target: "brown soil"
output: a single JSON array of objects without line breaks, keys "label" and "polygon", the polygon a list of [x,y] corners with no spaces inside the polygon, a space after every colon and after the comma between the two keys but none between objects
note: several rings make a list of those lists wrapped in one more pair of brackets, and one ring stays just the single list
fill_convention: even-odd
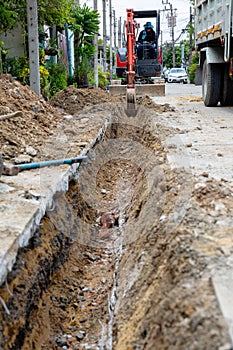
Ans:
[{"label": "brown soil", "polygon": [[[4,114],[21,109],[25,118],[18,117],[1,122],[1,149],[8,160],[25,151],[21,144],[11,145],[10,140],[23,138],[41,154],[51,157],[57,152],[46,143],[46,131],[60,136],[66,136],[66,143],[73,146],[65,153],[70,155],[78,151],[81,143],[90,143],[104,123],[108,121],[102,140],[96,144],[93,155],[81,167],[79,177],[71,181],[68,194],[55,197],[53,211],[47,213],[29,245],[19,252],[13,271],[8,275],[8,284],[3,285],[0,290],[2,305],[0,309],[0,349],[65,349],[174,350],[230,350],[230,342],[225,322],[221,314],[210,276],[212,267],[223,262],[224,254],[219,249],[219,245],[229,248],[231,243],[223,231],[220,238],[216,231],[216,215],[220,221],[225,215],[232,216],[233,206],[230,197],[232,190],[230,184],[207,178],[202,186],[188,173],[183,170],[171,170],[166,160],[167,154],[163,140],[178,131],[160,126],[157,121],[157,113],[174,112],[170,105],[153,105],[148,97],[138,100],[140,107],[135,118],[125,116],[123,102],[116,98],[112,101],[106,92],[96,89],[81,90],[70,87],[59,93],[49,102],[60,109],[58,110],[41,100],[26,87],[22,87],[8,77],[2,76],[0,80],[2,106],[10,108],[3,110]],[[214,216],[215,204],[209,205],[213,199],[222,203],[221,209]],[[73,114],[72,120],[65,120],[64,113]],[[36,114],[30,106],[40,106]],[[208,240],[208,231],[214,239]],[[40,116],[40,123],[35,115]]]},{"label": "brown soil", "polygon": [[60,109],[64,111],[68,114],[74,115],[85,107],[91,106],[102,103],[107,102],[113,102],[119,100],[118,96],[117,98],[112,97],[104,90],[98,89],[100,88],[91,87],[84,89],[77,88],[73,86],[70,86],[59,92],[50,99],[49,104]]}]

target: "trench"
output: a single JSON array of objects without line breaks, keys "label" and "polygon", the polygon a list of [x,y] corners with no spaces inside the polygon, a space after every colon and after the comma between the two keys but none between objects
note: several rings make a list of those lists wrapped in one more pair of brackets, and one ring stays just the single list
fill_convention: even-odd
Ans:
[{"label": "trench", "polygon": [[[181,318],[187,319],[194,311],[194,306],[188,302],[189,288],[180,290],[180,286],[205,268],[205,262],[201,258],[195,273],[189,262],[188,252],[195,260],[194,254],[191,250],[192,237],[189,233],[176,227],[178,221],[182,219],[184,204],[190,194],[187,190],[190,186],[186,174],[171,170],[166,160],[166,150],[163,145],[163,140],[171,132],[167,129],[159,127],[148,115],[147,111],[142,109],[135,118],[124,118],[124,114],[120,109],[112,116],[102,138],[89,153],[88,158],[70,182],[68,193],[56,193],[53,207],[46,214],[27,247],[20,250],[14,267],[0,291],[2,303],[0,310],[0,332],[2,336],[0,342],[0,349],[68,349],[110,349],[129,350],[154,349],[156,338],[157,349],[181,349],[188,330],[178,325]],[[206,287],[211,295],[213,291],[206,281]],[[173,335],[180,331],[180,341]],[[216,308],[214,297],[209,302]]]}]

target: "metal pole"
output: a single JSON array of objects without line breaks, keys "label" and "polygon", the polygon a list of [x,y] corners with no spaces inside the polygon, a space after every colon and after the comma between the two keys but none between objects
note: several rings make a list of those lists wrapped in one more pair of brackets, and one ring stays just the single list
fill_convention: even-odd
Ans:
[{"label": "metal pole", "polygon": [[107,66],[106,62],[107,64],[106,49],[106,39],[107,41],[106,34],[106,0],[102,0],[103,12],[103,63],[104,71],[107,71]]},{"label": "metal pole", "polygon": [[110,80],[112,80],[113,76],[113,60],[112,56],[113,52],[112,47],[112,33],[113,35],[112,30],[112,0],[109,0],[109,8],[110,24]]},{"label": "metal pole", "polygon": [[30,88],[38,95],[40,95],[40,81],[39,58],[39,49],[38,26],[38,19],[37,4],[37,0],[27,0],[27,14],[28,36],[28,41],[29,57],[30,79]]},{"label": "metal pole", "polygon": [[190,24],[189,28],[190,34],[190,47],[189,58],[189,62],[191,62],[192,56],[192,45],[193,47],[192,40],[192,18],[193,20],[192,13],[192,8],[190,5]]},{"label": "metal pole", "polygon": [[72,77],[73,75],[72,61],[71,52],[71,44],[69,36],[69,33],[68,24],[65,24],[65,28],[66,42],[67,48],[68,62],[69,76]]},{"label": "metal pole", "polygon": [[176,64],[175,57],[175,43],[174,34],[175,18],[174,16],[172,4],[170,4],[171,18],[171,28],[172,44],[172,54],[173,62],[173,66],[174,68]]},{"label": "metal pole", "polygon": [[113,14],[114,28],[114,47],[115,49],[117,45],[116,40],[116,32],[117,28],[116,15],[115,10],[113,10]]},{"label": "metal pole", "polygon": [[121,20],[121,16],[118,20],[118,48],[120,48],[122,44],[121,45],[122,39],[122,29]]},{"label": "metal pole", "polygon": [[[98,35],[97,33],[94,37],[95,52],[94,53],[94,75],[95,85],[97,88],[99,84],[98,83]],[[93,0],[93,4],[94,10],[98,11],[98,7],[97,0]]]}]

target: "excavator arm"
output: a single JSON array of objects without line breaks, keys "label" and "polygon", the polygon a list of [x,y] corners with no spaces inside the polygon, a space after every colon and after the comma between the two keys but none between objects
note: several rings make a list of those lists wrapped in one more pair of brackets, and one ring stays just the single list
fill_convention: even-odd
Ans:
[{"label": "excavator arm", "polygon": [[135,64],[136,60],[135,51],[135,45],[136,37],[135,33],[136,23],[134,20],[134,14],[132,9],[127,9],[126,33],[127,43],[127,57],[126,62],[127,62],[126,66],[127,84],[126,95],[127,107],[127,111],[134,111],[136,108],[136,102],[135,81]]}]

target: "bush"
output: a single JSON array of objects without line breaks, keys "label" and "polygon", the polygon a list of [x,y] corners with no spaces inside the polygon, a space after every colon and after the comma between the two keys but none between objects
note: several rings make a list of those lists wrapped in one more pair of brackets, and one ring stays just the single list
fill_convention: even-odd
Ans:
[{"label": "bush", "polygon": [[188,74],[190,82],[191,83],[195,83],[195,78],[197,65],[199,64],[195,63],[192,63],[194,64],[191,64],[188,70]]},{"label": "bush", "polygon": [[192,57],[191,63],[190,66],[188,70],[188,74],[190,82],[191,83],[195,83],[195,81],[196,69],[199,62],[199,53],[197,52],[196,51]]},{"label": "bush", "polygon": [[[98,86],[102,88],[107,86],[109,84],[109,80],[108,79],[109,73],[107,72],[103,72],[99,66],[98,69]],[[94,71],[92,68],[88,75],[88,81],[91,85],[95,85],[96,83],[94,79]]]},{"label": "bush", "polygon": [[[63,89],[68,85],[67,81],[68,77],[66,66],[63,62],[59,63],[51,63],[47,68],[44,63],[45,61],[42,55],[40,55],[40,82],[41,92],[44,98],[47,99],[51,98],[55,94],[59,91]],[[22,83],[22,85],[31,85],[29,80],[30,76],[29,65],[29,60],[24,56],[16,58],[8,58],[4,61],[3,68],[3,72],[11,75]]]},{"label": "bush", "polygon": [[57,93],[58,91],[62,90],[67,87],[68,83],[68,77],[66,65],[62,62],[58,63],[53,63],[48,66],[49,75],[50,89],[49,88],[50,93],[50,97],[51,97]]}]

